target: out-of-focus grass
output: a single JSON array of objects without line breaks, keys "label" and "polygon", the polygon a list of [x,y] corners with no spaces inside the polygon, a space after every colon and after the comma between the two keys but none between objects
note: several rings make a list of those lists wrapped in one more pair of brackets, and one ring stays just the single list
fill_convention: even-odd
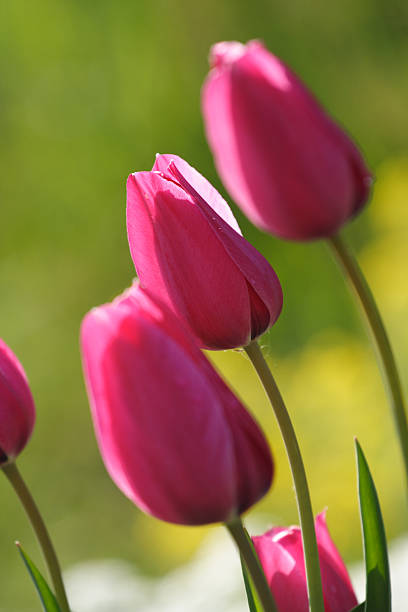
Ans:
[{"label": "out-of-focus grass", "polygon": [[[150,168],[156,151],[180,153],[222,189],[204,140],[199,109],[199,90],[207,69],[208,47],[217,40],[263,38],[268,47],[288,61],[361,144],[377,176],[374,201],[349,230],[388,322],[406,384],[408,344],[406,321],[408,298],[404,266],[407,259],[406,160],[381,162],[406,151],[408,83],[406,79],[408,8],[401,3],[368,2],[316,3],[230,0],[204,3],[172,2],[101,2],[50,0],[34,3],[18,1],[0,4],[0,288],[0,334],[21,358],[30,379],[39,415],[33,438],[19,462],[48,521],[64,566],[81,559],[114,556],[130,559],[148,571],[159,573],[188,557],[204,531],[171,527],[142,515],[114,488],[103,467],[95,443],[82,381],[77,335],[83,314],[94,305],[109,300],[131,283],[134,271],[127,248],[124,217],[126,175],[132,170]],[[404,526],[399,458],[382,387],[359,319],[323,244],[301,245],[280,242],[258,232],[236,211],[244,234],[271,260],[281,278],[286,301],[280,321],[263,339],[295,423],[305,455],[316,510],[329,505],[328,521],[342,551],[351,558],[360,554],[352,438],[357,433],[370,462],[378,486],[390,536]],[[270,433],[277,465],[276,485],[258,510],[283,524],[297,520],[287,463],[274,421],[244,355],[220,353],[214,359]],[[0,612],[36,610],[35,598],[12,542],[18,537],[35,560],[39,557],[31,532],[5,480],[0,479],[1,512],[0,541],[3,563],[0,578]]]}]

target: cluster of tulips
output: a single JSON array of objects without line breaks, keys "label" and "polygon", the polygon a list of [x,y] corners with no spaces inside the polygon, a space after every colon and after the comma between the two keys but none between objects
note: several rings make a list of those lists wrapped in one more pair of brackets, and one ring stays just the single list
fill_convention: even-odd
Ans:
[{"label": "cluster of tulips", "polygon": [[[85,316],[81,330],[81,348],[85,378],[97,440],[106,468],[119,489],[143,511],[161,520],[186,525],[224,523],[239,548],[250,611],[331,612],[391,610],[390,582],[384,529],[375,488],[362,449],[356,441],[360,505],[367,576],[366,600],[359,605],[343,562],[328,532],[324,512],[314,520],[305,470],[296,435],[280,392],[256,340],[277,321],[282,307],[282,290],[276,274],[264,257],[244,238],[230,208],[213,186],[196,170],[177,155],[158,155],[151,171],[132,173],[127,181],[127,227],[130,250],[139,280],[111,303],[93,309]],[[376,344],[405,465],[408,466],[408,431],[399,378],[389,341],[373,298],[356,261],[338,233],[341,227],[361,209],[368,197],[373,179],[355,145],[324,111],[290,69],[255,40],[245,45],[235,42],[216,43],[211,52],[211,70],[203,88],[203,112],[207,136],[220,175],[230,195],[254,224],[274,236],[292,240],[326,239],[354,289]],[[271,451],[259,425],[210,364],[201,349],[220,350],[243,348],[254,366],[270,400],[282,434],[292,472],[301,527],[278,527],[250,539],[240,516],[266,494],[273,481],[274,467]],[[0,465],[25,506],[44,551],[53,586],[52,590],[25,552],[21,552],[39,591],[44,610],[70,610],[54,549],[38,511],[14,463],[30,436],[35,418],[34,404],[22,366],[3,342],[0,347]],[[216,608],[209,595],[208,610]]]}]

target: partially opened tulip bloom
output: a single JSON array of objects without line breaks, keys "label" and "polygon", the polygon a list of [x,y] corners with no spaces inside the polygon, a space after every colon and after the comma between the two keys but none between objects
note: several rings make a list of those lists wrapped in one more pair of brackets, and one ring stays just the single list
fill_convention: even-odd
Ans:
[{"label": "partially opened tulip bloom", "polygon": [[84,319],[81,331],[81,344],[85,376],[96,434],[102,456],[112,478],[125,495],[144,511],[167,522],[194,525],[232,520],[262,497],[271,485],[273,466],[268,444],[258,426],[211,366],[174,314],[149,293],[134,286],[114,302],[92,310]]},{"label": "partially opened tulip bloom", "polygon": [[18,359],[4,341],[0,339],[0,465],[14,460],[24,448],[30,438],[35,422],[35,409],[32,396],[24,370]]},{"label": "partially opened tulip bloom", "polygon": [[202,347],[213,349],[226,349],[245,346],[268,329],[278,318],[282,305],[282,293],[278,278],[269,264],[259,252],[243,238],[237,223],[228,205],[206,179],[179,157],[172,155],[158,155],[151,172],[137,172],[129,176],[127,184],[127,227],[131,254],[142,286],[152,291],[190,327]]},{"label": "partially opened tulip bloom", "polygon": [[[260,536],[256,536],[252,538],[257,553],[276,602],[279,612],[309,612],[309,607],[307,592],[301,533],[299,527],[291,527],[287,528],[277,527]],[[315,525],[321,571],[325,612],[348,612],[358,604],[357,600],[345,565],[329,534],[326,523],[325,511],[316,517]]]},{"label": "partially opened tulip bloom", "polygon": [[203,88],[202,105],[208,142],[213,152],[217,169],[230,194],[252,222],[262,229],[280,237],[295,240],[307,240],[330,236],[359,211],[368,198],[371,176],[357,148],[345,133],[332,121],[307,89],[283,62],[265,49],[259,41],[251,41],[246,45],[236,42],[222,42],[213,46],[210,55],[211,70]]}]

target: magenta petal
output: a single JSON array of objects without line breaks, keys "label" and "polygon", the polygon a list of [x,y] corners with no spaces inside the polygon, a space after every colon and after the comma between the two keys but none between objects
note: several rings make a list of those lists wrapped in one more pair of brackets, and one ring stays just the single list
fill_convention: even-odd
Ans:
[{"label": "magenta petal", "polygon": [[0,339],[0,463],[16,458],[26,445],[31,435],[35,420],[35,410],[34,403],[25,373],[18,359],[4,341]]},{"label": "magenta petal", "polygon": [[[236,203],[240,206],[249,219],[257,226],[265,229],[264,215],[254,206],[252,196],[242,166],[241,158],[230,112],[231,88],[230,78],[224,78],[224,74],[214,70],[207,78],[202,89],[202,110],[205,123],[206,136],[214,157],[216,168],[227,190]],[[274,186],[270,184],[270,195],[273,199]],[[223,155],[223,149],[227,154]]]},{"label": "magenta petal", "polygon": [[[128,178],[127,221],[129,243],[133,260],[142,285],[155,293],[179,316],[184,319],[203,347],[215,349],[223,349],[246,345],[275,321],[281,309],[282,297],[280,286],[275,274],[264,258],[231,227],[235,222],[231,213],[226,212],[227,205],[204,178],[186,164],[188,174],[203,193],[217,202],[217,209],[228,219],[229,223],[217,214],[181,175],[181,182],[175,180],[171,162],[165,173],[161,171],[135,173]],[[158,156],[156,168],[164,164],[165,156]]]},{"label": "magenta petal", "polygon": [[[296,527],[283,528],[277,527],[260,536],[253,537],[254,545],[269,583],[280,612],[309,612],[302,541],[300,528]],[[345,566],[328,532],[325,520],[325,511],[316,517],[315,526],[321,571],[325,612],[348,612],[358,603]]]},{"label": "magenta petal", "polygon": [[300,532],[299,528],[282,529],[268,531],[264,536],[253,537],[253,542],[279,610],[279,612],[309,612],[308,599],[303,559],[303,551]]},{"label": "magenta petal", "polygon": [[238,224],[229,206],[216,189],[194,168],[179,156],[170,154],[157,155],[153,168],[154,171],[159,171],[166,178],[174,181],[174,177],[169,168],[170,164],[174,163],[180,173],[184,178],[210,207],[214,211],[233,229],[238,233],[242,235]]},{"label": "magenta petal", "polygon": [[358,603],[345,565],[332,540],[328,531],[325,518],[326,512],[324,511],[316,517],[315,525],[321,563],[322,581],[326,588],[324,589],[326,612],[346,612],[352,609]]},{"label": "magenta petal", "polygon": [[303,240],[329,236],[340,228],[367,200],[371,177],[358,150],[348,137],[328,116],[304,86],[282,61],[270,53],[256,40],[244,46],[236,42],[216,44],[212,54],[212,69],[203,87],[202,102],[207,138],[214,155],[216,166],[227,189],[249,218],[259,227],[284,238]]},{"label": "magenta petal", "polygon": [[225,255],[224,247],[217,239],[198,208],[186,192],[173,182],[153,172],[145,173],[130,175],[128,182],[127,226],[132,257],[142,285],[152,291],[180,316],[194,332],[202,345],[209,348],[230,348],[247,343],[249,336],[250,306],[245,280],[231,259]]},{"label": "magenta petal", "polygon": [[192,196],[205,216],[209,224],[227,252],[247,281],[251,307],[251,313],[252,339],[258,336],[276,321],[281,311],[283,298],[280,283],[274,271],[264,257],[248,242],[239,234],[229,227],[225,220],[213,210],[182,174],[173,161],[168,168],[170,172],[187,192]]},{"label": "magenta petal", "polygon": [[171,312],[145,291],[135,286],[114,302],[93,310],[85,317],[81,331],[81,343],[85,374],[97,439],[107,469],[119,488],[144,511],[169,522],[194,525],[227,520],[256,502],[269,488],[272,477],[272,462],[267,444],[257,425],[225,385]]},{"label": "magenta petal", "polygon": [[276,321],[282,306],[282,291],[276,275],[270,265],[243,237],[228,205],[206,179],[179,157],[167,154],[157,156],[153,172],[140,172],[129,176],[127,186],[127,225],[130,250],[142,286],[157,294],[186,324],[196,337],[202,347],[213,349],[227,349],[246,345],[261,334]]}]

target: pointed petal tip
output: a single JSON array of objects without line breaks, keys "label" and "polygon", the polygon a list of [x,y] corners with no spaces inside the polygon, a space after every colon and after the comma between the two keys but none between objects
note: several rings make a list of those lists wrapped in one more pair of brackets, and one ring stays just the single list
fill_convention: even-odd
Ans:
[{"label": "pointed petal tip", "polygon": [[245,53],[246,49],[245,45],[237,41],[224,41],[215,44],[211,47],[209,55],[209,62],[210,68],[218,68],[230,65]]},{"label": "pointed petal tip", "polygon": [[315,520],[315,524],[316,526],[321,525],[325,527],[327,530],[327,521],[326,517],[328,509],[326,505],[321,512],[316,515]]}]

